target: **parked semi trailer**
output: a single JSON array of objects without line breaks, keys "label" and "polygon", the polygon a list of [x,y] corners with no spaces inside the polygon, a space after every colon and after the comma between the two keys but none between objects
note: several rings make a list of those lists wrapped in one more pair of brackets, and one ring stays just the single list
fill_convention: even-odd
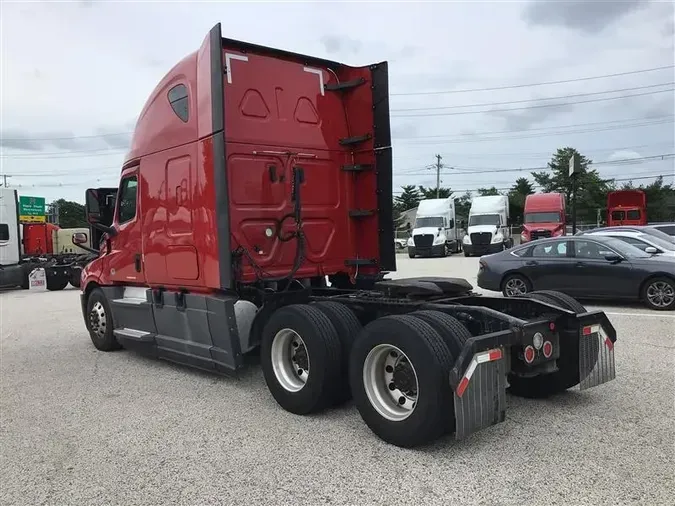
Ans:
[{"label": "parked semi trailer", "polygon": [[87,220],[101,233],[99,256],[85,267],[82,276],[81,309],[94,346],[100,350],[135,349],[154,357],[234,376],[245,365],[245,355],[259,348],[264,377],[271,396],[286,410],[302,416],[352,399],[366,424],[381,439],[404,448],[423,444],[453,430],[458,439],[505,420],[507,387],[517,396],[544,397],[579,385],[582,390],[614,379],[615,330],[602,311],[586,311],[576,300],[554,291],[507,299],[478,296],[466,280],[447,278],[387,279],[396,268],[392,214],[392,155],[389,115],[387,62],[357,67],[221,37],[220,23],[211,30],[199,49],[179,62],[156,87],[140,115],[117,188],[87,190]]}]

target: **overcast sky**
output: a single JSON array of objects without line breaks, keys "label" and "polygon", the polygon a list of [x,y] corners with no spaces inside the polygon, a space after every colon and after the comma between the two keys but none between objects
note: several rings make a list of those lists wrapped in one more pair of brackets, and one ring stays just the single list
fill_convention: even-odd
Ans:
[{"label": "overcast sky", "polygon": [[[605,162],[675,153],[674,14],[672,1],[495,2],[409,3],[214,3],[169,3],[93,1],[62,3],[0,2],[2,49],[1,100],[2,171],[21,194],[83,201],[84,188],[114,185],[137,114],[157,82],[179,59],[198,48],[211,26],[222,21],[224,36],[359,65],[389,60],[395,189],[404,184],[435,184],[435,172],[426,169],[440,153],[449,168],[443,170],[442,183],[457,191],[491,185],[507,187],[530,172],[505,170],[544,166],[556,148],[571,145],[596,162],[603,176],[623,178],[665,174],[671,183],[675,172],[674,157],[616,164]],[[568,82],[535,86],[520,86],[552,81]],[[613,77],[577,80],[610,74],[626,74]],[[660,67],[670,68],[646,72],[633,72]]]}]

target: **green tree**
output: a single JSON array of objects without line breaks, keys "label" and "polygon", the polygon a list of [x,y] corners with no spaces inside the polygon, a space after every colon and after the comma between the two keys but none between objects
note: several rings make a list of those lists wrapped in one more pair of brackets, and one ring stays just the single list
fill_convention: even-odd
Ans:
[{"label": "green tree", "polygon": [[423,199],[447,198],[453,195],[453,191],[449,188],[445,188],[441,187],[438,191],[438,195],[435,187],[429,187],[419,186],[419,192]]},{"label": "green tree", "polygon": [[614,185],[611,179],[606,180],[601,177],[597,170],[591,168],[592,161],[581,154],[576,149],[569,147],[557,149],[548,165],[549,171],[532,172],[532,175],[537,185],[541,187],[543,193],[558,192],[564,194],[568,211],[571,210],[572,180],[569,175],[569,161],[572,156],[576,156],[579,169],[577,177],[577,222],[596,222],[597,209],[604,209],[606,205],[607,193],[613,189]]},{"label": "green tree", "polygon": [[532,184],[525,176],[517,179],[508,194],[509,198],[510,213],[511,219],[517,222],[521,222],[523,214],[526,196],[534,193],[534,189]]},{"label": "green tree", "polygon": [[494,196],[502,194],[497,189],[497,188],[493,186],[489,188],[479,188],[477,191],[480,197],[481,196]]},{"label": "green tree", "polygon": [[88,227],[85,215],[85,209],[83,205],[76,202],[70,201],[63,199],[59,199],[49,204],[52,209],[51,214],[55,214],[53,210],[58,209],[58,225],[62,228],[73,228]]},{"label": "green tree", "polygon": [[468,191],[460,197],[455,199],[455,207],[456,219],[458,222],[464,220],[465,222],[468,221],[468,217],[471,204],[472,196],[471,192]]},{"label": "green tree", "polygon": [[398,211],[399,213],[417,207],[421,198],[419,190],[413,185],[402,186],[402,193],[394,198],[394,206]]}]

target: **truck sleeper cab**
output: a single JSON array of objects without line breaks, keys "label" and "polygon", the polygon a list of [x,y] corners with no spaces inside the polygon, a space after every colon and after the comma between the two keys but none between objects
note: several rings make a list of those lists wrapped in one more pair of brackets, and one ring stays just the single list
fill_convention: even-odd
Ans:
[{"label": "truck sleeper cab", "polygon": [[566,216],[564,195],[560,193],[529,194],[525,200],[522,229],[521,234],[521,244],[542,238],[562,236],[566,234]]},{"label": "truck sleeper cab", "polygon": [[444,199],[428,199],[420,201],[417,209],[415,223],[411,236],[407,243],[409,257],[414,258],[418,256],[439,256],[444,257],[449,254],[461,252],[461,242],[459,238],[458,225],[455,218],[455,201],[451,198]]},{"label": "truck sleeper cab", "polygon": [[128,347],[158,358],[233,376],[245,365],[245,354],[259,347],[263,374],[272,397],[288,412],[306,414],[353,399],[364,422],[383,440],[404,447],[420,445],[451,431],[459,438],[504,420],[506,383],[518,395],[545,396],[579,385],[582,390],[614,379],[614,330],[603,312],[588,312],[563,294],[543,293],[508,300],[475,296],[466,280],[440,278],[386,279],[386,272],[396,270],[392,213],[392,157],[389,118],[387,63],[360,68],[223,38],[217,24],[197,51],[183,60],[158,84],[139,118],[118,188],[91,189],[86,192],[86,210],[98,256],[82,271],[81,302],[83,317],[95,348],[106,352]]}]

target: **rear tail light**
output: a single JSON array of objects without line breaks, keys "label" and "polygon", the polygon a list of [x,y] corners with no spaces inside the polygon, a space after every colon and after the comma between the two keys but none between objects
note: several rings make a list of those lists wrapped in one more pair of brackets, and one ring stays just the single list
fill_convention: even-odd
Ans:
[{"label": "rear tail light", "polygon": [[553,346],[551,342],[550,341],[546,341],[543,345],[543,354],[545,358],[550,358],[553,352]]},{"label": "rear tail light", "polygon": [[524,353],[524,359],[526,363],[531,364],[535,359],[535,349],[531,346],[529,345],[525,348]]}]

